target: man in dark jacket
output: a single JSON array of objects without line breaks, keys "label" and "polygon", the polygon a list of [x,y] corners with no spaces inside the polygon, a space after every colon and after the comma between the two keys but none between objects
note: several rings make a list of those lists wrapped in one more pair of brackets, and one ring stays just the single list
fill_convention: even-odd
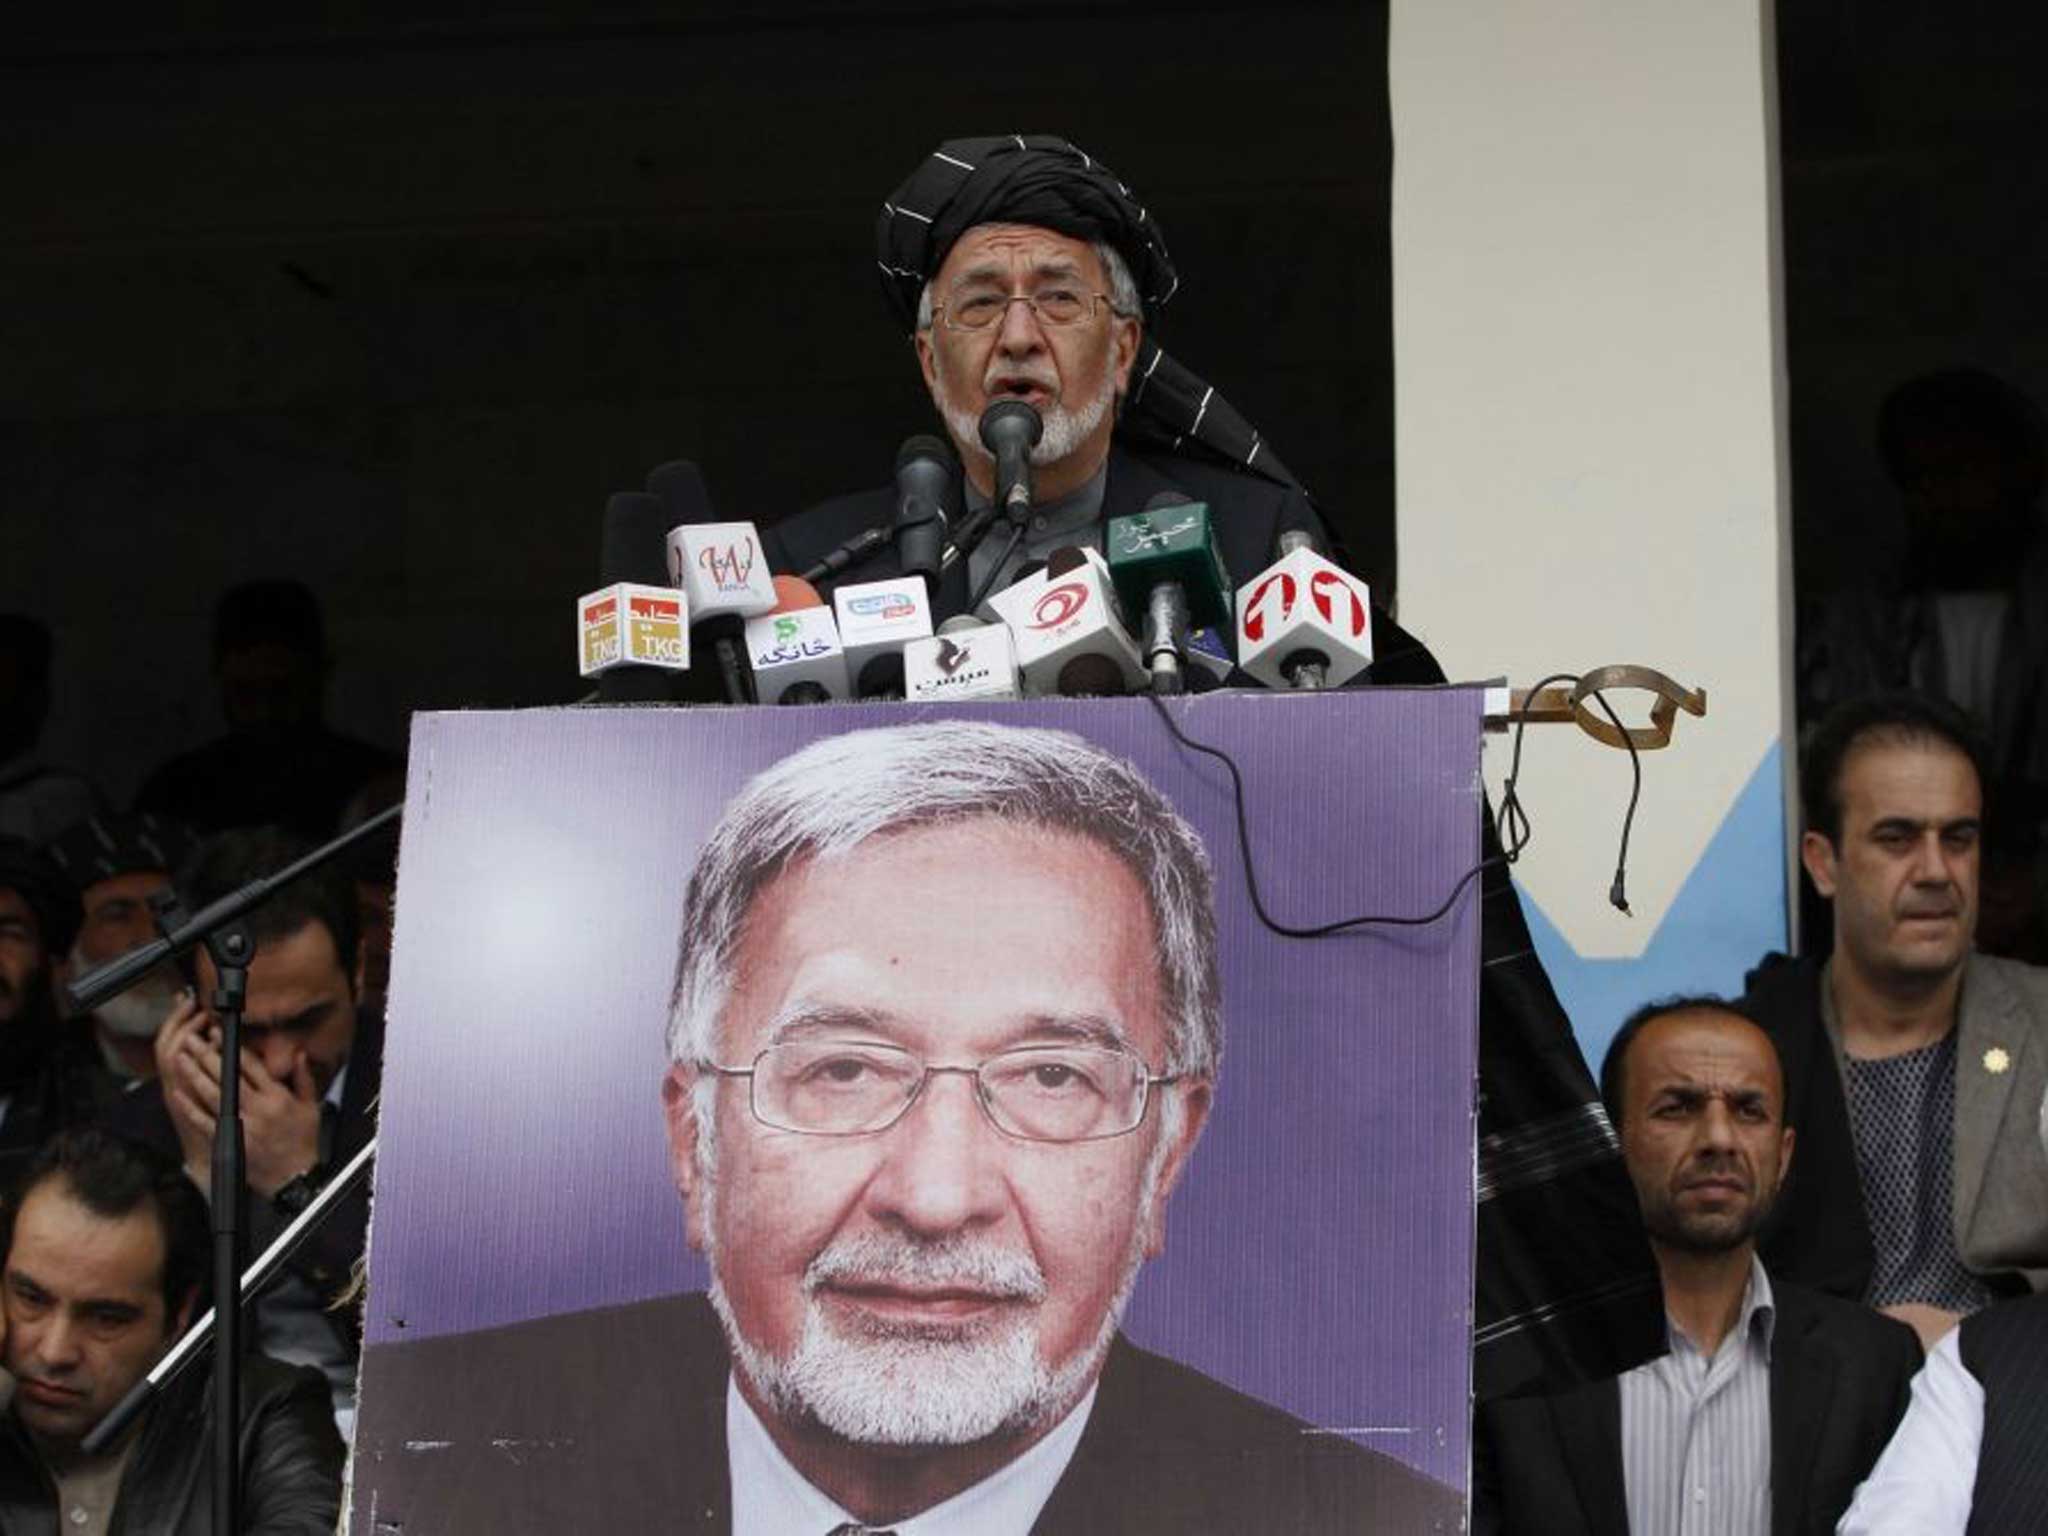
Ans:
[{"label": "man in dark jacket", "polygon": [[[204,1199],[174,1166],[103,1132],[86,1128],[61,1135],[39,1154],[0,1216],[0,1251],[4,1251],[4,1363],[15,1384],[11,1406],[0,1432],[0,1530],[60,1529],[111,1536],[211,1536],[211,1420],[206,1371],[191,1371],[113,1446],[93,1456],[80,1450],[83,1438],[156,1363],[198,1311],[208,1259],[209,1227]],[[319,1374],[254,1356],[244,1369],[240,1442],[244,1531],[272,1536],[325,1536],[337,1522],[342,1451]]]}]

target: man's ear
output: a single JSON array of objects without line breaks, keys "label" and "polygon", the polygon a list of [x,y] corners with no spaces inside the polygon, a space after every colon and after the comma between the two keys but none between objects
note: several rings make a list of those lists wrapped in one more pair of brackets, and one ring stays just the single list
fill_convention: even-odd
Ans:
[{"label": "man's ear", "polygon": [[696,1070],[686,1063],[675,1063],[663,1077],[661,1092],[670,1150],[671,1176],[685,1203],[687,1237],[693,1251],[708,1252],[708,1237],[703,1219],[702,1171],[698,1161],[698,1137],[705,1131],[699,1126],[695,1100]]},{"label": "man's ear", "polygon": [[1164,1251],[1167,1203],[1185,1169],[1204,1127],[1212,1104],[1213,1088],[1208,1078],[1197,1078],[1169,1087],[1164,1091],[1179,1093],[1182,1106],[1178,1134],[1164,1151],[1150,1208],[1143,1216],[1147,1224],[1143,1252],[1148,1260]]},{"label": "man's ear", "polygon": [[1791,1169],[1795,1147],[1796,1135],[1794,1128],[1788,1125],[1782,1129],[1779,1174],[1781,1188]]},{"label": "man's ear", "polygon": [[913,333],[912,340],[926,388],[930,392],[934,390],[936,377],[936,364],[929,329],[922,329]]},{"label": "man's ear", "polygon": [[1142,336],[1142,325],[1137,319],[1113,315],[1112,322],[1114,327],[1112,359],[1117,396],[1121,399],[1127,392],[1131,374]]},{"label": "man's ear", "polygon": [[182,1335],[192,1319],[200,1289],[195,1285],[188,1290],[167,1322],[166,1338],[174,1340]]},{"label": "man's ear", "polygon": [[1816,888],[1823,897],[1833,899],[1837,886],[1836,865],[1837,855],[1833,843],[1820,832],[1808,831],[1801,836],[1800,847],[1801,860]]}]

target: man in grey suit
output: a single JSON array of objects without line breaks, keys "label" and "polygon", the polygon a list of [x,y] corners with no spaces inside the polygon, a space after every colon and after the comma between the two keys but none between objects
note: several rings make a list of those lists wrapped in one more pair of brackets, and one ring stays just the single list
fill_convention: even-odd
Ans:
[{"label": "man in grey suit", "polygon": [[1801,857],[1819,892],[1833,903],[1835,952],[1825,963],[1768,961],[1752,977],[1747,1006],[1772,1031],[1784,1064],[1789,1124],[1797,1131],[1801,1156],[1761,1252],[1771,1271],[1875,1306],[1915,1326],[1928,1348],[1959,1319],[1995,1299],[2048,1287],[2048,1159],[2035,1133],[2035,1112],[2048,1085],[2048,971],[1975,953],[1984,775],[1982,754],[1967,718],[1943,702],[1912,695],[1886,695],[1846,705],[1823,721],[1801,766],[1806,818]]}]

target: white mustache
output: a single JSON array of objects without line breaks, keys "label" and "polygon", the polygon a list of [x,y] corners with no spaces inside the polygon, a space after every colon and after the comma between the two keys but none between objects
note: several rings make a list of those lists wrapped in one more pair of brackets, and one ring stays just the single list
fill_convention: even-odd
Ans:
[{"label": "white mustache", "polygon": [[1026,1255],[979,1239],[955,1239],[937,1243],[922,1243],[871,1232],[834,1242],[807,1266],[803,1283],[808,1295],[833,1282],[852,1281],[934,1288],[955,1286],[979,1293],[1036,1302],[1044,1299],[1048,1289],[1041,1269]]}]

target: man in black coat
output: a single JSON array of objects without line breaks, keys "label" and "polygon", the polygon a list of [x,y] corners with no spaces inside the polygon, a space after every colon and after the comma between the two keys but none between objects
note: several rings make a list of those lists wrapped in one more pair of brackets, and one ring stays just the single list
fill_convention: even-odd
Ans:
[{"label": "man in black coat", "polygon": [[[12,1402],[0,1425],[0,1530],[51,1532],[89,1526],[117,1536],[211,1536],[214,1486],[210,1371],[190,1366],[113,1445],[88,1455],[81,1441],[151,1368],[199,1311],[211,1250],[204,1198],[169,1161],[94,1128],[66,1132],[41,1151],[0,1213],[0,1249],[6,1273],[4,1359],[14,1383]],[[337,1521],[343,1453],[319,1373],[252,1354],[242,1368],[238,1452],[243,1531],[254,1536],[327,1536]]]},{"label": "man in black coat", "polygon": [[1920,1353],[1911,1330],[1852,1303],[1772,1279],[1757,1258],[1755,1236],[1792,1158],[1794,1135],[1785,1125],[1782,1077],[1768,1035],[1717,999],[1693,998],[1648,1005],[1623,1025],[1610,1050],[1601,1078],[1664,1277],[1671,1354],[1623,1375],[1565,1393],[1483,1404],[1475,1428],[1474,1530],[1486,1536],[1572,1532],[1596,1536],[1681,1529],[1681,1512],[1701,1503],[1713,1529],[1750,1536],[1825,1536],[1834,1526],[1904,1412]]}]

